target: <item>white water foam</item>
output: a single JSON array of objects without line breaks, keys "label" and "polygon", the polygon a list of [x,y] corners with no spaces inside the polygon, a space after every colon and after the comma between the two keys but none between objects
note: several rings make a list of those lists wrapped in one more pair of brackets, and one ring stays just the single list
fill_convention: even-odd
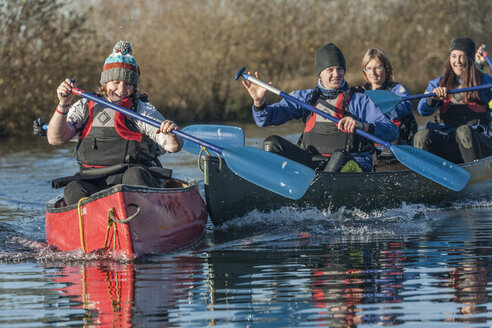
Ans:
[{"label": "white water foam", "polygon": [[403,204],[399,207],[366,212],[358,209],[350,209],[343,207],[335,211],[327,210],[321,210],[311,207],[306,208],[284,207],[278,210],[267,212],[262,212],[255,210],[242,217],[227,222],[214,229],[226,234],[230,232],[244,231],[251,236],[255,234],[278,234],[301,231],[312,236],[322,236],[346,240],[369,240],[384,236],[396,236],[426,233],[432,231],[443,217],[438,213],[467,208],[483,208],[492,206],[492,195],[474,200],[465,200],[453,203],[449,206],[444,207],[428,206],[421,204]]},{"label": "white water foam", "polygon": [[120,263],[127,263],[135,260],[135,258],[126,256],[120,252],[110,249],[103,249],[89,253],[85,253],[80,249],[72,251],[61,251],[50,245],[44,242],[35,241],[20,237],[15,236],[8,239],[5,243],[15,246],[16,250],[14,251],[10,251],[0,250],[0,262],[15,263],[29,261],[34,261],[43,263],[59,261],[60,262],[83,262],[107,260],[114,261]]}]

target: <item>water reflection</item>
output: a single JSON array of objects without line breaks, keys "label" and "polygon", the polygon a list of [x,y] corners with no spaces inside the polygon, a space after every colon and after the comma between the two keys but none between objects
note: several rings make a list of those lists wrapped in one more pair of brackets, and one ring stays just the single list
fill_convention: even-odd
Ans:
[{"label": "water reflection", "polygon": [[[54,253],[44,245],[44,203],[61,192],[50,187],[52,177],[72,174],[76,169],[72,156],[73,144],[63,148],[48,147],[44,139],[31,140],[4,140],[0,145],[0,319],[0,327],[62,326],[187,327],[224,326],[229,327],[355,327],[391,325],[425,326],[490,326],[490,282],[492,278],[492,198],[476,203],[454,204],[450,209],[405,206],[380,213],[356,213],[349,209],[335,213],[321,213],[311,210],[290,208],[275,213],[250,215],[235,221],[226,229],[209,226],[203,244],[177,254],[146,257],[134,263],[120,263],[106,258],[66,256]],[[165,165],[176,168],[177,177],[201,179],[195,156],[180,153],[165,159]],[[264,136],[248,129],[248,144],[260,144]]]},{"label": "water reflection", "polygon": [[[333,327],[386,326],[431,321],[435,324],[488,324],[488,282],[490,278],[490,230],[464,229],[461,221],[453,218],[454,227],[447,224],[440,231],[411,237],[398,235],[391,238],[378,236],[366,242],[345,241],[307,232],[275,232],[240,236],[239,232],[230,240],[219,234],[220,242],[209,235],[204,244],[179,254],[145,257],[134,263],[92,260],[75,263],[59,258],[56,265],[45,265],[44,278],[49,279],[52,295],[44,300],[47,316],[52,315],[54,309],[62,309],[55,320],[44,318],[45,322],[85,326],[160,327],[172,326],[181,327],[230,326],[287,327],[302,326]],[[454,234],[453,243],[448,239]],[[27,293],[27,288],[18,295]]]},{"label": "water reflection", "polygon": [[467,323],[487,323],[487,303],[489,298],[487,290],[488,280],[488,276],[490,272],[490,267],[486,267],[481,263],[474,260],[470,262],[463,263],[459,266],[455,267],[451,273],[450,285],[454,290],[454,296],[453,301],[459,304],[459,308],[456,317],[451,320]]},{"label": "water reflection", "polygon": [[[273,242],[276,252],[260,251],[264,245],[244,245],[246,249],[235,251],[208,251],[208,259],[211,281],[211,305],[214,311],[234,311],[235,322],[262,323],[274,327],[295,326],[301,322],[306,326],[347,327],[354,327],[360,324],[394,325],[403,323],[392,309],[403,301],[403,297],[404,265],[408,261],[403,252],[405,245],[401,240],[385,242],[368,243],[360,245],[319,245],[315,247],[307,234],[300,234],[295,238],[290,238],[288,242]],[[219,320],[216,324],[224,324],[227,320]],[[381,308],[373,304],[385,304]]]},{"label": "water reflection", "polygon": [[82,321],[90,327],[95,325],[108,327],[115,326],[129,326],[131,322],[131,311],[134,301],[134,278],[135,270],[133,264],[114,264],[98,266],[97,264],[90,264],[79,266],[68,266],[60,269],[58,273],[59,277],[54,279],[54,282],[65,285],[65,287],[58,289],[62,297],[67,297],[70,299],[71,309],[80,309],[87,310]]},{"label": "water reflection", "polygon": [[[399,294],[403,289],[403,283],[404,278],[403,265],[407,260],[403,254],[404,243],[400,241],[385,243],[371,244],[359,249],[352,247],[347,251],[347,256],[337,257],[337,262],[319,263],[320,266],[312,268],[313,284],[313,296],[314,306],[325,310],[315,320],[318,324],[335,327],[353,327],[359,324],[395,325],[402,322],[397,319],[397,315],[385,311],[379,314],[376,308],[369,309],[360,306],[366,304],[388,304],[387,308],[393,304],[402,303],[403,297]],[[337,251],[331,248],[330,252]]]},{"label": "water reflection", "polygon": [[153,263],[137,263],[95,262],[69,265],[58,268],[54,274],[53,282],[60,286],[54,289],[59,295],[57,303],[63,303],[61,299],[68,298],[70,310],[83,309],[83,317],[79,314],[71,317],[70,322],[82,321],[85,327],[163,327],[169,324],[169,311],[174,308],[179,301],[187,299],[191,290],[199,283],[203,264],[197,257],[175,257],[170,260]]}]

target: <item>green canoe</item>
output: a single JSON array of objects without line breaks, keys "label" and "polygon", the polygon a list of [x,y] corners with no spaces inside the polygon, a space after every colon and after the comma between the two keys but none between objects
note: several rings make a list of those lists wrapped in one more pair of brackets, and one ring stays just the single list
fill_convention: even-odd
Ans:
[{"label": "green canoe", "polygon": [[262,212],[267,212],[286,206],[292,206],[303,208],[312,206],[322,210],[336,210],[341,207],[356,208],[366,211],[401,206],[403,202],[407,204],[445,205],[453,201],[492,193],[492,157],[460,165],[471,173],[471,179],[463,190],[456,192],[446,188],[408,169],[401,164],[379,165],[377,172],[365,173],[338,173],[324,172],[318,173],[311,186],[303,197],[298,200],[292,200],[278,195],[262,188],[243,179],[230,171],[225,162],[215,157],[203,156],[201,160],[204,173],[204,190],[209,214],[214,224],[219,225],[236,217],[241,217],[255,209]]}]

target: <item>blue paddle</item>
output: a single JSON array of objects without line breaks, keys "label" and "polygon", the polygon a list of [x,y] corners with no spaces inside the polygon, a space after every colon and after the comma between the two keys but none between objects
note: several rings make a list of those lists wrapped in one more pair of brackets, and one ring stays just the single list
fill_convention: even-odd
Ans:
[{"label": "blue paddle", "polygon": [[[414,171],[435,182],[455,191],[463,189],[469,180],[471,175],[468,171],[433,154],[417,148],[405,145],[394,145],[362,130],[356,128],[355,133],[382,145],[392,151],[396,158],[404,165]],[[340,120],[310,105],[305,103],[294,97],[256,78],[244,73],[245,67],[239,69],[235,76],[236,80],[240,77],[259,85],[271,92],[280,96],[288,101],[298,105],[305,109],[313,112],[336,123]]]},{"label": "blue paddle", "polygon": [[[199,125],[192,125],[184,127],[184,128],[180,130],[193,136],[204,140],[210,143],[215,144],[223,148],[244,147],[245,143],[244,131],[240,127],[221,125],[197,124]],[[200,154],[202,148],[198,145],[185,139],[183,148],[190,153]],[[47,131],[48,127],[48,123],[41,123],[44,121],[40,118],[37,118],[38,125],[42,130]],[[211,153],[210,155],[214,155],[216,153]]]},{"label": "blue paddle", "polygon": [[485,58],[490,68],[492,68],[492,61],[490,57],[489,58],[488,53],[486,49],[486,45],[484,45],[482,52],[482,54]]},{"label": "blue paddle", "polygon": [[[244,131],[240,127],[221,125],[198,124],[185,127],[181,131],[219,146],[223,148],[229,148],[244,147],[245,143]],[[185,139],[183,148],[190,153],[199,154],[202,150],[201,146],[189,140]],[[209,153],[213,156],[216,153]]]},{"label": "blue paddle", "polygon": [[[385,114],[391,111],[402,101],[417,99],[436,96],[436,93],[428,93],[405,96],[400,96],[389,91],[385,90],[368,90],[364,93],[369,96],[374,103],[379,107],[384,114]],[[492,89],[492,84],[485,84],[477,86],[458,89],[450,90],[447,91],[448,94],[452,94],[484,89]]]},{"label": "blue paddle", "polygon": [[[303,196],[311,184],[315,176],[314,170],[294,161],[290,160],[278,155],[264,151],[260,149],[251,147],[243,147],[227,148],[218,146],[197,138],[180,130],[173,130],[172,133],[185,139],[210,149],[223,156],[229,168],[235,173],[245,179],[259,186],[288,198],[293,199],[298,199]],[[76,88],[72,88],[72,92],[77,95],[88,99],[114,110],[155,127],[160,128],[161,123],[151,118],[144,116],[100,98],[92,94]]]}]

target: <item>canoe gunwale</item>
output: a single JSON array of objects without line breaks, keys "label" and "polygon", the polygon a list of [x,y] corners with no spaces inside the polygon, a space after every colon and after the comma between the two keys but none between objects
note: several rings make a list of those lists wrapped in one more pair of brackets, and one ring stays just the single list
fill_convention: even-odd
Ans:
[{"label": "canoe gunwale", "polygon": [[[185,182],[181,180],[173,179],[187,185],[187,187],[167,188],[157,188],[153,187],[119,184],[95,193],[86,199],[81,202],[82,206],[86,205],[101,198],[106,197],[112,194],[125,191],[128,192],[156,193],[165,194],[172,194],[188,192],[195,189],[198,189],[198,185],[196,181],[190,182]],[[64,198],[61,196],[57,196],[49,201],[46,205],[46,212],[51,213],[60,213],[72,210],[78,207],[77,203],[66,206],[56,207],[57,202],[58,202]]]}]

